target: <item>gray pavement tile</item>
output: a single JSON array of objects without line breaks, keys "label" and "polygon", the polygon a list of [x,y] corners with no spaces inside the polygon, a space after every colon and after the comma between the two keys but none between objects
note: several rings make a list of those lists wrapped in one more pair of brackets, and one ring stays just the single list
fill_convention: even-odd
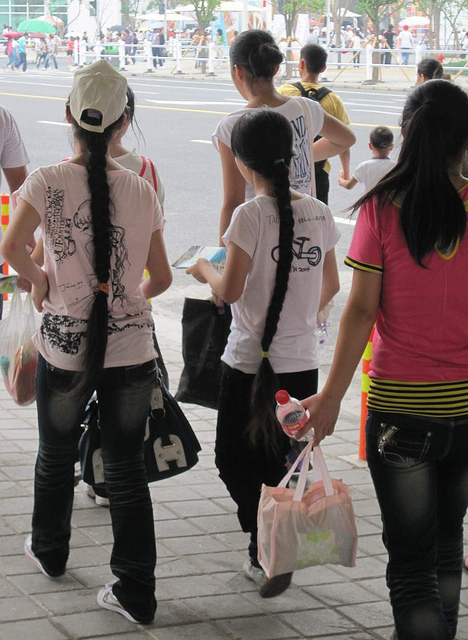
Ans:
[{"label": "gray pavement tile", "polygon": [[192,624],[158,628],[154,630],[154,635],[151,629],[146,631],[156,640],[224,640],[232,637],[224,632],[217,624],[205,623]]},{"label": "gray pavement tile", "polygon": [[219,553],[211,553],[196,555],[188,558],[190,564],[198,570],[198,572],[203,574],[224,571],[241,571],[244,563],[247,557],[247,554],[234,551],[227,551]]},{"label": "gray pavement tile", "polygon": [[351,606],[347,606],[339,607],[337,610],[366,628],[372,628],[378,626],[392,625],[393,621],[393,617],[390,602],[379,602],[381,601],[362,604],[355,604]]},{"label": "gray pavement tile", "polygon": [[13,480],[34,480],[34,467],[32,463],[27,464],[29,465],[3,466],[2,470],[5,475]]},{"label": "gray pavement tile", "polygon": [[86,547],[72,548],[68,562],[68,568],[70,569],[87,567],[104,565],[108,565],[110,561],[110,554],[106,547],[96,545]]},{"label": "gray pavement tile", "polygon": [[2,436],[6,439],[15,441],[21,448],[21,443],[25,441],[31,440],[36,441],[37,437],[37,429],[32,427],[31,425],[25,425],[29,428],[24,428],[19,431],[15,429],[2,429]]},{"label": "gray pavement tile", "polygon": [[18,497],[26,497],[31,495],[33,488],[32,482],[28,481],[26,486],[20,481],[13,482],[9,480],[5,480],[0,482],[0,498],[9,497],[9,498]]},{"label": "gray pavement tile", "polygon": [[102,587],[113,578],[109,565],[105,566],[100,566],[70,569],[69,573],[85,586],[89,588],[98,587]]},{"label": "gray pavement tile", "polygon": [[304,569],[294,573],[294,583],[299,586],[310,586],[318,584],[327,584],[341,582],[343,581],[343,577],[338,574],[331,566],[317,566]]},{"label": "gray pavement tile", "polygon": [[37,453],[38,447],[37,432],[36,434],[36,438],[35,439],[27,440],[21,440],[21,442],[17,441],[16,443],[19,449],[20,450],[24,452]]},{"label": "gray pavement tile", "polygon": [[81,588],[80,590],[75,590],[71,593],[65,593],[59,591],[48,593],[41,593],[35,594],[34,599],[53,616],[57,616],[78,613],[86,615],[88,611],[98,610],[101,611],[101,609],[97,603],[97,589],[85,589]]},{"label": "gray pavement tile", "polygon": [[354,581],[353,585],[361,586],[363,588],[376,595],[379,600],[385,601],[389,601],[389,593],[388,589],[384,575],[380,576],[382,577],[377,578]]},{"label": "gray pavement tile", "polygon": [[250,534],[240,531],[233,532],[228,532],[213,534],[213,538],[214,538],[222,542],[231,549],[236,550],[242,551],[247,550],[249,544],[250,538]]},{"label": "gray pavement tile", "polygon": [[202,597],[190,598],[185,599],[183,603],[185,605],[202,619],[208,620],[249,616],[258,615],[262,613],[260,609],[260,603],[254,603],[250,599],[238,594],[230,594],[228,595],[215,595]]},{"label": "gray pavement tile", "polygon": [[99,608],[99,611],[88,611],[85,616],[81,613],[57,616],[55,619],[68,633],[80,638],[87,638],[95,636],[101,636],[128,631],[135,628],[134,624],[130,622],[120,614]]},{"label": "gray pavement tile", "polygon": [[226,513],[225,509],[211,501],[204,499],[196,500],[174,503],[171,508],[177,516],[184,517],[199,516],[222,515]]},{"label": "gray pavement tile", "polygon": [[348,578],[353,580],[365,578],[380,577],[385,573],[386,564],[380,560],[380,555],[368,558],[363,558],[358,561],[355,567],[350,568],[337,565],[334,568],[336,572]]},{"label": "gray pavement tile", "polygon": [[[35,423],[32,423],[31,420],[22,419],[27,417],[25,415],[21,418],[15,418],[9,419],[6,425],[8,431],[14,429],[16,430],[31,429],[32,426],[35,426]],[[2,435],[6,430],[2,428],[4,424],[0,425]],[[22,439],[20,431],[18,434],[18,439]],[[37,412],[34,411],[35,417]]]},{"label": "gray pavement tile", "polygon": [[457,635],[457,639],[460,640],[468,640],[468,616],[461,616],[459,619]]},{"label": "gray pavement tile", "polygon": [[386,553],[385,547],[384,547],[381,535],[372,535],[368,536],[364,536],[359,538],[358,545],[358,549],[363,552],[367,555],[380,555]]},{"label": "gray pavement tile", "polygon": [[335,607],[339,605],[354,605],[354,604],[371,602],[379,600],[379,596],[354,583],[343,582],[330,585],[316,585],[304,588],[309,593],[323,603],[323,606]]},{"label": "gray pavement tile", "polygon": [[[39,593],[46,593],[63,592],[75,590],[83,588],[81,583],[77,581],[74,577],[67,572],[65,575],[55,579],[51,579],[45,576],[36,569],[37,573],[25,575],[11,576],[10,579],[13,584],[24,593],[31,595]],[[33,567],[32,562],[30,567]]]},{"label": "gray pavement tile", "polygon": [[164,480],[156,485],[149,488],[153,499],[160,503],[171,503],[174,501],[185,501],[189,499],[196,499],[200,496],[193,490],[193,487],[176,487],[164,486]]},{"label": "gray pavement tile", "polygon": [[165,539],[165,546],[176,554],[183,555],[187,555],[209,553],[226,552],[227,550],[226,545],[219,541],[208,535],[197,535],[178,538]]},{"label": "gray pavement tile", "polygon": [[392,626],[381,628],[377,628],[373,629],[373,633],[375,633],[378,638],[382,638],[385,640],[390,640],[394,630],[394,626],[392,624]]},{"label": "gray pavement tile", "polygon": [[2,471],[6,469],[6,467],[17,465],[28,464],[35,464],[35,457],[33,454],[20,451],[16,450],[12,451],[0,451],[0,464],[2,468]]},{"label": "gray pavement tile", "polygon": [[195,576],[189,576],[169,578],[163,578],[157,581],[164,589],[175,597],[180,598],[184,598],[215,595],[225,593],[229,593],[233,590],[225,584],[214,575],[197,575]]},{"label": "gray pavement tile", "polygon": [[93,507],[85,509],[78,509],[73,512],[72,519],[72,524],[76,527],[84,527],[84,528],[101,525],[110,524],[110,517],[109,510],[101,507],[97,507],[95,503]]},{"label": "gray pavement tile", "polygon": [[35,640],[61,640],[69,637],[50,623],[49,620],[22,621],[0,625],[0,640],[31,640],[32,637]]},{"label": "gray pavement tile", "polygon": [[190,521],[206,531],[208,533],[217,533],[237,531],[240,527],[237,517],[233,514],[225,514],[227,515],[191,518]]},{"label": "gray pavement tile", "polygon": [[172,505],[168,508],[169,505],[164,505],[153,502],[153,513],[155,521],[170,520],[174,520],[175,514],[172,509]]},{"label": "gray pavement tile", "polygon": [[21,555],[7,556],[0,556],[0,574],[6,576],[11,576],[16,575],[27,574],[31,573],[31,561],[27,558],[22,551]]},{"label": "gray pavement tile", "polygon": [[162,521],[158,521],[156,525],[156,532],[157,538],[161,539],[188,536],[194,536],[198,535],[203,536],[205,532],[198,527],[194,526],[194,521],[182,520],[164,520]]},{"label": "gray pavement tile", "polygon": [[270,640],[292,638],[297,637],[297,632],[292,630],[279,619],[273,616],[264,616],[260,617],[253,617],[241,619],[232,619],[219,622],[220,626],[237,640]]},{"label": "gray pavement tile", "polygon": [[110,523],[108,525],[100,526],[94,526],[86,527],[86,534],[91,538],[98,544],[112,544],[113,538],[112,529]]},{"label": "gray pavement tile", "polygon": [[346,637],[350,634],[361,630],[355,626],[355,624],[335,611],[326,609],[318,609],[310,611],[301,611],[289,614],[283,614],[279,617],[286,622],[306,637],[320,637],[333,634],[346,633]]},{"label": "gray pavement tile", "polygon": [[232,513],[237,513],[237,506],[235,502],[229,497],[224,498],[212,498],[212,503],[213,503],[221,507],[225,512]]},{"label": "gray pavement tile", "polygon": [[96,636],[86,639],[89,640],[147,640],[156,638],[147,631],[142,629],[131,633],[125,633],[116,635]]},{"label": "gray pavement tile", "polygon": [[23,594],[13,585],[13,580],[5,577],[0,577],[0,598],[5,598],[18,597]]},{"label": "gray pavement tile", "polygon": [[31,495],[26,497],[0,498],[0,515],[5,515],[28,514],[32,513],[33,500]]},{"label": "gray pavement tile", "polygon": [[0,623],[28,619],[46,617],[46,612],[37,606],[30,600],[26,597],[22,596],[15,596],[4,600],[0,600]]},{"label": "gray pavement tile", "polygon": [[261,608],[263,613],[268,612],[275,614],[313,609],[323,608],[324,605],[303,589],[296,588],[294,583],[289,589],[275,598],[265,599],[260,597],[257,587],[255,592],[250,594],[246,597],[250,598],[254,603],[258,603]]},{"label": "gray pavement tile", "polygon": [[[1,417],[0,418],[0,454],[13,453],[17,453],[21,454],[23,453],[20,449],[15,442],[8,441],[1,438],[2,428]],[[1,416],[3,415],[3,408],[0,415]]]},{"label": "gray pavement tile", "polygon": [[230,497],[229,493],[224,485],[220,479],[216,479],[215,483],[205,484],[200,484],[193,487],[194,492],[200,496],[207,498],[226,498]]},{"label": "gray pavement tile", "polygon": [[165,558],[158,556],[158,560],[156,568],[156,575],[158,580],[161,578],[186,576],[191,575],[200,575],[199,571],[188,559],[175,557]]},{"label": "gray pavement tile", "polygon": [[376,499],[370,497],[366,499],[353,501],[353,504],[355,515],[360,517],[375,516],[380,514],[380,508]]},{"label": "gray pavement tile", "polygon": [[24,540],[23,536],[19,535],[13,536],[5,536],[2,540],[0,546],[0,556],[12,556],[17,555],[23,552],[24,546]]},{"label": "gray pavement tile", "polygon": [[381,536],[382,532],[382,526],[377,526],[367,520],[367,518],[358,517],[356,520],[356,524],[358,532],[359,537],[364,536],[378,534]]},{"label": "gray pavement tile", "polygon": [[155,619],[153,623],[147,627],[148,631],[155,630],[154,633],[157,634],[156,630],[160,627],[167,627],[173,625],[190,624],[203,621],[203,618],[192,608],[187,606],[187,601],[182,602],[169,600],[158,603],[158,607]]},{"label": "gray pavement tile", "polygon": [[3,516],[5,517],[0,518],[0,536],[5,536],[14,535],[19,532],[18,531],[15,527],[13,527],[9,520],[7,516]]}]

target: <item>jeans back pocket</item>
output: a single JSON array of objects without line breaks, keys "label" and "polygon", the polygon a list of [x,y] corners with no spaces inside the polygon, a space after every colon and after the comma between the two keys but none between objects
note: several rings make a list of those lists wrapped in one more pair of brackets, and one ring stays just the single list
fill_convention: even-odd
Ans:
[{"label": "jeans back pocket", "polygon": [[409,468],[425,461],[429,459],[433,440],[433,432],[429,429],[413,429],[390,423],[381,422],[377,442],[377,446],[380,457],[388,463],[394,466]]}]

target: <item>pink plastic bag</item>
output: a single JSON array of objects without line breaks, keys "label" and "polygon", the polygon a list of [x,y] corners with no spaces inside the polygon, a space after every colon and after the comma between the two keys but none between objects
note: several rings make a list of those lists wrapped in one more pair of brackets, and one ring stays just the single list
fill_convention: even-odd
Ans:
[{"label": "pink plastic bag", "polygon": [[30,405],[35,399],[35,378],[38,356],[37,351],[32,342],[32,337],[37,329],[37,315],[34,310],[30,294],[28,292],[23,302],[20,291],[17,287],[13,294],[8,316],[0,322],[0,368],[6,389],[16,403],[21,406]]},{"label": "pink plastic bag", "polygon": [[[280,574],[292,572],[307,567],[325,564],[339,564],[350,567],[355,566],[357,543],[358,539],[353,508],[348,487],[340,480],[331,479],[319,445],[313,448],[313,464],[314,482],[306,492],[305,487],[313,441],[301,453],[288,473],[277,487],[262,486],[258,515],[258,560],[269,578]],[[285,488],[301,459],[303,463],[296,489]]]}]

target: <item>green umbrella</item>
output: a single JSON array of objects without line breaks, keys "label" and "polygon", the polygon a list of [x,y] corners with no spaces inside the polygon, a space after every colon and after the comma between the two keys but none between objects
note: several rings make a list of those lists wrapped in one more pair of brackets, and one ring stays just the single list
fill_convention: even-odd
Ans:
[{"label": "green umbrella", "polygon": [[18,31],[29,32],[34,32],[48,34],[52,33],[56,33],[56,28],[48,23],[42,20],[34,19],[27,19],[22,21],[18,27]]}]

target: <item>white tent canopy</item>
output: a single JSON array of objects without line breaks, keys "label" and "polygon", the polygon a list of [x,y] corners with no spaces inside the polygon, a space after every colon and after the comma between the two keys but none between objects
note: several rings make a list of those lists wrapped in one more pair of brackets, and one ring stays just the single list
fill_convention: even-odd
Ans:
[{"label": "white tent canopy", "polygon": [[[174,11],[169,11],[165,14],[167,22],[193,22],[193,18],[190,16],[178,13]],[[155,21],[160,22],[164,21],[164,14],[154,12],[141,15],[136,16],[136,19],[144,22],[151,21]]]}]

